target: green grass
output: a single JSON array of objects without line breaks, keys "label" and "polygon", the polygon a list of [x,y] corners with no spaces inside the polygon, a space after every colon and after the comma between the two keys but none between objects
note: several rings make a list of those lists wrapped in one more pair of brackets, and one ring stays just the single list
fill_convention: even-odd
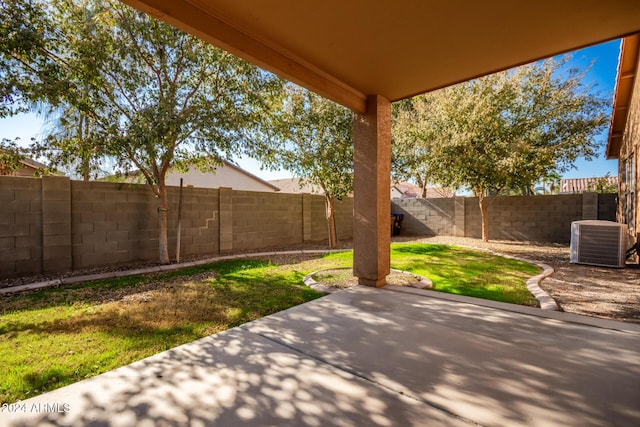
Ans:
[{"label": "green grass", "polygon": [[[538,267],[528,263],[496,256],[489,253],[452,246],[433,244],[408,244],[391,244],[391,268],[407,271],[429,278],[433,283],[432,290],[522,305],[537,306],[537,301],[526,288],[526,280],[540,271]],[[340,262],[350,264],[353,256],[352,252],[328,255],[325,259],[335,259]],[[335,278],[340,281],[345,278]]]},{"label": "green grass", "polygon": [[523,305],[537,306],[537,301],[527,289],[525,284],[527,279],[541,271],[538,267],[528,263],[496,256],[489,253],[451,246],[441,245],[413,244],[392,244],[391,257],[392,268],[409,271],[430,278],[433,283],[433,290],[438,291]]},{"label": "green grass", "polygon": [[[93,282],[10,297],[2,297],[0,326],[0,404],[13,402],[87,378],[210,334],[224,330],[322,296],[300,283],[305,273],[295,265],[277,265],[261,260],[239,260],[183,270],[161,275],[145,275]],[[307,262],[312,269],[314,262]]]},{"label": "green grass", "polygon": [[[13,296],[0,297],[0,404],[27,398],[104,372],[171,348],[317,298],[320,294],[302,285],[303,276],[315,270],[350,267],[354,253],[346,251],[295,263],[275,260],[235,260],[162,274],[133,276],[86,283]],[[435,290],[535,306],[535,300],[524,287],[525,279],[539,270],[530,264],[506,259],[480,252],[441,245],[413,244],[393,244],[392,249],[392,267],[413,272],[431,278]]]}]

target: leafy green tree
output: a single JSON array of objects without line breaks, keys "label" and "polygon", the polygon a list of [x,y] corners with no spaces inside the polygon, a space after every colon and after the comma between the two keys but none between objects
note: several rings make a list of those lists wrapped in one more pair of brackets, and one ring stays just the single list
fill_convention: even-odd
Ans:
[{"label": "leafy green tree", "polygon": [[50,14],[47,2],[40,0],[0,0],[0,118],[29,110],[32,103],[45,99],[52,104],[58,104],[61,95],[68,88],[59,59],[56,55],[61,39]]},{"label": "leafy green tree", "polygon": [[337,236],[335,220],[335,204],[353,191],[353,168],[352,113],[347,109],[314,93],[290,84],[287,88],[282,110],[273,119],[278,130],[271,135],[277,139],[269,141],[271,147],[265,147],[258,155],[268,165],[274,168],[283,168],[289,170],[304,183],[314,184],[323,190],[325,200],[329,242],[330,248],[337,244]]},{"label": "leafy green tree", "polygon": [[432,94],[416,99],[404,100],[393,104],[392,115],[392,177],[396,182],[405,181],[412,181],[422,189],[421,197],[426,198],[428,184],[433,183],[431,159],[440,134],[438,127],[441,123],[441,119],[438,115],[438,101],[443,92],[433,92]]},{"label": "leafy green tree", "polygon": [[6,139],[2,139],[0,142],[0,176],[6,175],[10,175],[15,171],[20,168],[25,157],[24,149],[13,141]]},{"label": "leafy green tree", "polygon": [[595,178],[594,182],[590,183],[588,186],[587,191],[599,193],[617,193],[618,189],[616,184],[611,178],[610,173],[608,173],[603,177]]},{"label": "leafy green tree", "polygon": [[[48,154],[55,163],[78,161],[85,165],[109,157],[115,162],[116,172],[123,173],[136,170],[142,174],[157,200],[159,228],[159,258],[161,263],[168,263],[167,227],[168,211],[166,176],[170,167],[185,168],[191,164],[203,170],[211,169],[224,158],[249,151],[258,138],[260,124],[271,106],[270,97],[281,92],[282,81],[242,60],[116,1],[80,0],[52,0],[46,13],[53,21],[62,41],[46,57],[51,58],[66,89],[59,92],[59,102],[73,115],[64,126],[71,132],[54,134],[38,144],[37,151]],[[24,66],[24,72],[39,76],[42,69]]]},{"label": "leafy green tree", "polygon": [[561,60],[552,59],[481,78],[414,98],[411,107],[399,112],[399,119],[404,125],[403,132],[413,136],[416,147],[428,153],[426,163],[432,180],[448,187],[470,189],[478,197],[482,218],[482,239],[488,241],[488,205],[505,188],[533,188],[536,181],[569,170],[578,157],[592,158],[597,148],[595,137],[607,123],[605,111],[606,101],[597,95],[583,80],[586,71],[568,67],[566,58]]}]

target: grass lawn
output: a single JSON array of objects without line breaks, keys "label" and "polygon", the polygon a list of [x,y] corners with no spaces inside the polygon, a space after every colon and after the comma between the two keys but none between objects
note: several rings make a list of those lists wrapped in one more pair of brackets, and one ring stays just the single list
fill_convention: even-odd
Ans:
[{"label": "grass lawn", "polygon": [[[162,274],[134,276],[87,283],[0,298],[0,404],[27,398],[107,371],[168,349],[314,299],[322,295],[302,285],[303,275],[319,269],[350,267],[353,253],[347,252],[289,262],[285,256],[268,260],[235,260]],[[537,267],[479,252],[441,245],[415,244],[394,244],[392,248],[392,267],[413,272],[430,278],[437,290],[497,300],[535,305],[535,300],[524,287],[525,278],[537,273]]]},{"label": "grass lawn", "polygon": [[[432,290],[510,303],[532,306],[537,306],[538,302],[526,287],[526,280],[541,271],[538,267],[529,263],[496,256],[486,252],[451,246],[436,244],[423,244],[407,243],[407,244],[391,244],[391,268],[411,272],[429,278],[433,283]],[[351,266],[353,255],[352,251],[328,255],[325,259],[334,259]],[[344,280],[344,277],[334,276],[337,281]]]}]

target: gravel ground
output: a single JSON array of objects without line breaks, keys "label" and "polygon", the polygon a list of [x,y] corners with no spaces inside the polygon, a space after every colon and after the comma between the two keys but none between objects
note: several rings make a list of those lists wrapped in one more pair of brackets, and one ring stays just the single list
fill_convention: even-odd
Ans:
[{"label": "gravel ground", "polygon": [[[554,268],[555,273],[541,283],[541,287],[554,298],[564,311],[579,314],[612,319],[636,323],[640,323],[640,267],[628,264],[626,269],[603,268],[569,263],[569,246],[560,244],[502,241],[483,242],[477,239],[442,236],[422,238],[400,236],[392,238],[394,242],[414,242],[437,243],[482,248],[547,264]],[[156,263],[139,263],[119,266],[78,271],[64,275],[38,275],[4,279],[0,279],[0,288],[54,279],[66,276],[73,276],[131,269],[157,265]],[[305,244],[293,247],[264,249],[254,252],[262,252],[303,249],[327,249],[326,244]],[[299,259],[308,259],[309,255],[287,255],[282,259],[274,259],[274,262],[295,262]],[[351,242],[341,242],[337,248],[351,248]],[[184,262],[199,259],[192,257],[183,259]]]}]

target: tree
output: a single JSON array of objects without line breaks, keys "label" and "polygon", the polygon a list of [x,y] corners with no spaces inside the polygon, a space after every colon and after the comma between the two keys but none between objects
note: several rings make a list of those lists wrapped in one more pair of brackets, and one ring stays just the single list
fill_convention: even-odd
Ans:
[{"label": "tree", "polygon": [[467,187],[478,197],[482,218],[482,239],[488,241],[488,205],[505,188],[531,189],[536,181],[569,170],[578,157],[592,158],[597,147],[595,136],[606,124],[605,101],[593,92],[593,88],[583,83],[585,71],[567,67],[568,57],[561,60],[551,59],[478,79],[414,98],[411,102],[411,108],[400,111],[399,118],[406,127],[403,131],[415,137],[415,144],[429,153],[426,163],[432,179],[440,184],[456,188]]},{"label": "tree", "polygon": [[444,92],[435,92],[427,96],[423,97],[418,100],[404,100],[393,104],[392,114],[392,177],[396,182],[405,181],[414,181],[422,190],[421,198],[426,198],[428,184],[432,183],[431,159],[433,155],[432,151],[436,143],[429,143],[425,141],[438,141],[439,135],[437,109],[438,97]]},{"label": "tree", "polygon": [[10,175],[15,171],[20,168],[25,157],[24,149],[15,143],[17,142],[6,139],[2,139],[0,142],[0,176]]},{"label": "tree", "polygon": [[[314,93],[290,84],[287,88],[282,110],[274,118],[278,143],[262,150],[260,156],[265,163],[274,168],[284,168],[291,171],[301,182],[319,186],[323,191],[325,197],[326,213],[330,248],[337,244],[337,235],[335,221],[335,203],[348,195],[353,189],[353,168],[352,113],[345,108]],[[271,145],[277,141],[270,140]]]},{"label": "tree", "polygon": [[29,103],[45,100],[52,104],[57,104],[61,93],[67,89],[65,80],[61,75],[62,69],[54,54],[61,41],[60,34],[56,32],[55,26],[47,7],[47,3],[40,0],[0,0],[0,118],[29,110]]},{"label": "tree", "polygon": [[[95,159],[113,158],[117,172],[126,173],[135,169],[141,173],[157,199],[159,231],[159,259],[161,263],[169,263],[167,236],[168,202],[165,178],[170,167],[185,168],[191,164],[203,170],[211,169],[224,158],[247,151],[258,134],[257,129],[270,106],[269,97],[281,91],[282,81],[244,61],[116,1],[83,0],[55,0],[48,11],[63,42],[56,46],[56,51],[47,53],[59,70],[66,88],[59,97],[61,103],[76,115],[76,119],[67,121],[73,135],[53,135],[39,144],[38,149],[56,161],[83,161],[87,155]],[[24,66],[25,74],[32,68],[36,77],[43,71],[36,67]],[[87,123],[91,124],[91,135],[86,135]]]},{"label": "tree", "polygon": [[617,185],[616,181],[612,180],[609,171],[604,177],[594,178],[594,181],[590,183],[587,187],[587,191],[599,193],[617,193],[618,191]]}]

